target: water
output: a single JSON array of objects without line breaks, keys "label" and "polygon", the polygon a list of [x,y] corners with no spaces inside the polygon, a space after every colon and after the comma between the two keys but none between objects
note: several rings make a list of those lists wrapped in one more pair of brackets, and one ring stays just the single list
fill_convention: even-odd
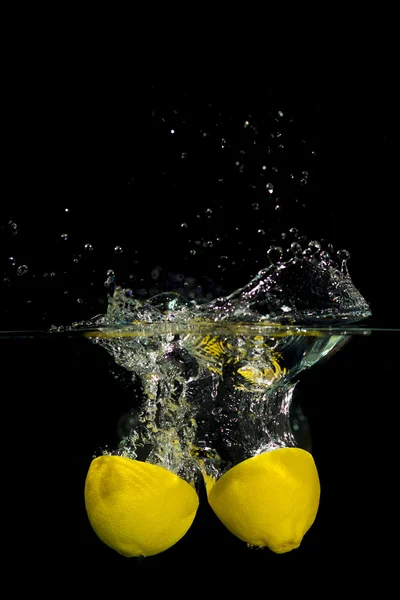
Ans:
[{"label": "water", "polygon": [[[38,559],[63,570],[111,568],[125,574],[134,573],[139,567],[110,550],[97,539],[88,522],[82,498],[82,487],[92,457],[105,451],[115,452],[137,422],[137,415],[144,400],[142,385],[126,369],[118,366],[111,355],[80,331],[0,336],[0,349],[4,399],[3,415],[9,434],[3,439],[14,503],[28,493],[30,508],[21,524],[21,535],[43,540],[46,548],[36,554]],[[389,526],[396,513],[394,489],[390,473],[397,471],[397,384],[399,377],[398,331],[379,331],[359,326],[346,325],[346,329],[337,329],[335,333],[346,334],[348,341],[338,352],[329,353],[329,359],[302,371],[292,397],[290,424],[297,443],[312,452],[318,468],[322,487],[321,506],[315,523],[305,537],[300,548],[284,557],[286,566],[298,561],[318,560],[321,555],[336,556],[342,561],[363,551],[364,543],[371,557],[384,540],[384,530],[379,525]],[[207,555],[212,562],[222,555],[232,564],[257,571],[267,562],[280,560],[273,553],[250,551],[215,519],[200,488],[200,508],[193,527],[181,541],[167,552],[143,563],[142,569],[168,568],[185,563],[188,553],[192,560]],[[222,447],[222,434],[218,433],[220,458],[235,460],[231,447]],[[205,415],[209,424],[225,418],[218,404],[213,414]],[[15,464],[23,464],[25,473],[35,483],[34,488],[16,473]],[[207,430],[198,417],[197,442]],[[360,506],[370,513],[368,531]],[[315,340],[304,331],[303,342]],[[329,336],[331,332],[321,329],[322,336]],[[254,330],[246,338],[253,339]],[[366,545],[372,538],[373,546]]]},{"label": "water", "polygon": [[[217,479],[235,465],[253,456],[282,447],[301,447],[313,453],[323,486],[322,507],[314,525],[305,537],[296,560],[316,557],[324,546],[331,549],[330,532],[336,523],[339,531],[356,496],[372,507],[370,481],[371,469],[365,458],[377,444],[390,449],[391,439],[387,432],[390,398],[396,395],[397,349],[395,330],[377,330],[367,325],[370,309],[348,275],[344,256],[340,265],[324,254],[291,255],[285,262],[280,252],[274,251],[275,262],[259,272],[247,285],[222,298],[193,300],[175,293],[162,293],[142,301],[129,289],[116,286],[113,271],[107,272],[107,285],[111,290],[106,313],[65,327],[55,325],[48,330],[0,332],[3,371],[14,385],[13,398],[20,411],[12,417],[17,432],[12,446],[26,458],[42,441],[52,488],[38,497],[58,499],[47,506],[42,522],[52,544],[57,546],[61,527],[62,537],[74,545],[75,555],[59,551],[63,561],[100,561],[107,565],[111,559],[94,545],[85,513],[70,512],[82,492],[82,484],[92,457],[102,454],[114,454],[162,466],[194,485],[201,495],[203,473]],[[195,527],[163,558],[164,564],[185,552],[185,540],[210,554],[210,526],[200,513]],[[220,528],[213,530],[213,539],[227,556],[242,552],[231,534],[225,547]],[[317,365],[338,352],[345,362],[330,361],[319,371]],[[37,476],[37,460],[30,460],[27,467]],[[362,522],[352,519],[350,527],[362,530]],[[49,524],[60,523],[56,539]],[[77,535],[84,541],[78,551],[75,547]],[[32,393],[39,394],[40,402],[31,403]],[[337,523],[337,508],[345,513]],[[271,552],[262,560],[273,560]],[[208,504],[203,494],[200,505]]]},{"label": "water", "polygon": [[[271,553],[250,552],[207,513],[204,496],[193,528],[174,548],[140,567],[112,553],[96,539],[89,527],[81,499],[83,483],[92,457],[103,453],[119,454],[163,465],[201,487],[200,465],[217,477],[245,458],[284,445],[297,445],[313,452],[324,492],[317,519],[299,550],[284,557],[286,565],[305,558],[312,564],[325,554],[341,570],[345,555],[353,562],[365,547],[372,555],[387,545],[381,532],[393,530],[392,481],[397,468],[398,330],[377,329],[369,318],[369,308],[348,277],[345,252],[338,255],[319,241],[306,242],[293,224],[314,218],[315,207],[310,209],[310,193],[316,186],[315,139],[291,138],[292,115],[285,106],[265,121],[242,114],[240,128],[248,137],[235,139],[236,121],[230,125],[214,113],[207,122],[189,127],[210,162],[199,160],[195,142],[182,136],[185,121],[192,123],[183,110],[156,109],[154,119],[175,143],[178,158],[188,169],[187,188],[176,160],[164,165],[161,156],[172,155],[171,148],[152,142],[151,148],[162,148],[159,161],[148,151],[153,170],[134,166],[129,202],[121,201],[113,180],[111,192],[98,195],[108,203],[111,196],[120,210],[112,228],[109,214],[91,207],[79,211],[81,185],[74,181],[61,218],[54,208],[43,223],[43,214],[9,221],[4,267],[4,326],[27,330],[0,332],[3,397],[8,401],[3,423],[11,439],[4,443],[5,460],[21,486],[6,483],[14,504],[22,499],[17,521],[22,521],[17,556],[24,539],[43,565],[62,563],[67,574],[81,564],[91,574],[115,564],[129,582],[134,569],[166,564],[172,574],[187,561],[187,571],[193,575],[195,560],[208,565],[221,565],[221,555],[235,574],[246,564],[246,579],[257,580],[267,561],[279,560]],[[317,230],[308,239],[322,235],[320,225],[346,238],[358,267],[367,271],[363,294],[391,318],[398,316],[390,255],[374,242],[381,218],[386,245],[388,223],[383,211],[373,211],[370,228],[363,223],[367,204],[363,195],[337,184],[343,204],[332,222],[325,212],[331,201],[317,193]],[[155,224],[155,199],[171,199]],[[175,222],[170,210],[177,195],[185,207]],[[353,224],[348,212],[355,197],[363,198]],[[371,186],[369,172],[361,178],[384,199],[383,181]],[[212,206],[212,213],[197,205],[202,194]],[[356,232],[369,248],[365,255],[355,236]],[[238,222],[227,224],[226,213],[238,215]],[[340,155],[352,145],[341,139]],[[187,198],[193,198],[194,214],[187,210]],[[326,188],[340,178],[341,165]],[[213,143],[221,147],[224,158],[213,151]],[[38,540],[43,540],[47,551],[39,552]],[[165,257],[175,240],[177,250]],[[159,294],[173,288],[178,294]],[[34,535],[26,534],[32,522]],[[40,483],[41,470],[47,482]]]}]

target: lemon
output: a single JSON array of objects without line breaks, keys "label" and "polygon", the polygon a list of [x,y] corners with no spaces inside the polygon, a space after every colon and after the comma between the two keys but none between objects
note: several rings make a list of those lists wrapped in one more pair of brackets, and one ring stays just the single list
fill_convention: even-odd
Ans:
[{"label": "lemon", "polygon": [[318,474],[313,458],[308,452],[297,448],[280,448],[275,450],[255,456],[240,463],[228,471],[217,481],[207,476],[205,478],[209,504],[222,522],[232,533],[242,540],[254,546],[263,547],[267,546],[276,553],[283,553],[297,548],[314,521],[318,510],[320,494],[320,486]]},{"label": "lemon", "polygon": [[131,557],[155,555],[171,547],[183,537],[193,522],[199,503],[197,493],[191,485],[163,467],[118,456],[99,456],[91,462],[85,485],[85,504],[90,523],[98,537],[106,544],[124,556]]}]

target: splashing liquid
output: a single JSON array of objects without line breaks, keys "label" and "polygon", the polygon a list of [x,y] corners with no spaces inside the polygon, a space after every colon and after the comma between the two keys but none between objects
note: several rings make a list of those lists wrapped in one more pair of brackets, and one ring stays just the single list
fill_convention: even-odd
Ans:
[{"label": "splashing liquid", "polygon": [[142,404],[133,416],[133,429],[121,442],[114,454],[162,466],[189,482],[193,481],[201,466],[210,477],[219,478],[227,470],[246,459],[274,449],[297,446],[290,424],[290,406],[298,374],[347,342],[346,335],[323,335],[319,330],[303,332],[302,327],[329,326],[358,321],[370,316],[369,307],[352,282],[346,268],[347,255],[342,251],[340,268],[314,241],[301,256],[297,251],[286,261],[282,260],[283,251],[273,248],[268,256],[276,262],[262,270],[247,285],[228,296],[205,303],[190,302],[175,293],[162,293],[144,302],[133,298],[131,290],[116,287],[109,301],[107,314],[90,322],[100,330],[87,334],[111,354],[117,363],[127,369],[140,384],[143,391]]}]

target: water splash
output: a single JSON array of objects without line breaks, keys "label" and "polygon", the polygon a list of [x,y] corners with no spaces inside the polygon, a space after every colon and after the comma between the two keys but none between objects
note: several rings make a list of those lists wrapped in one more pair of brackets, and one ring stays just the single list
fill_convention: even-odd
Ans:
[{"label": "water splash", "polygon": [[[186,299],[176,293],[161,293],[147,300],[135,298],[131,290],[116,287],[109,301],[107,313],[92,320],[91,324],[100,330],[93,335],[94,342],[104,347],[119,365],[127,369],[140,384],[143,394],[141,404],[135,414],[131,433],[123,438],[116,453],[161,465],[191,481],[201,463],[209,474],[218,476],[231,466],[251,456],[280,447],[297,445],[290,423],[290,406],[298,374],[340,347],[348,338],[343,335],[323,336],[316,330],[313,335],[302,332],[301,325],[332,325],[364,319],[370,315],[369,307],[352,282],[345,265],[348,255],[340,252],[340,267],[313,241],[310,255],[302,256],[295,255],[284,261],[282,248],[272,248],[270,254],[274,254],[275,263],[263,269],[245,286],[229,295],[209,302]],[[285,333],[248,334],[241,331],[241,325],[248,322],[262,326],[287,325]],[[114,282],[114,273],[108,272],[107,286]],[[148,325],[155,328],[149,333]]]}]

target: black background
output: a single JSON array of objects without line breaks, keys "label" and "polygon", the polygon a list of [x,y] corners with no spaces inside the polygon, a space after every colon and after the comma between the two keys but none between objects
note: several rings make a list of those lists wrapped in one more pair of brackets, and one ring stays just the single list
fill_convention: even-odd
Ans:
[{"label": "black background", "polygon": [[[399,134],[397,128],[398,97],[393,75],[365,74],[357,78],[336,76],[320,85],[317,79],[240,76],[190,82],[172,77],[121,80],[92,69],[69,70],[67,61],[55,69],[34,70],[28,59],[8,90],[8,108],[3,117],[4,141],[1,259],[6,263],[10,248],[31,266],[30,274],[61,269],[89,235],[96,252],[93,265],[101,265],[93,296],[86,296],[82,308],[62,297],[67,286],[74,298],[87,294],[84,269],[51,286],[15,277],[2,293],[2,328],[40,328],[92,316],[102,286],[110,250],[117,244],[143,252],[137,267],[147,274],[162,260],[172,273],[186,268],[182,234],[175,227],[217,200],[217,187],[209,191],[207,166],[215,169],[214,154],[203,164],[196,163],[179,195],[186,198],[184,209],[168,199],[168,184],[154,177],[155,169],[174,173],[174,158],[162,165],[169,147],[154,146],[152,109],[160,114],[177,105],[204,120],[209,102],[219,113],[243,120],[248,113],[261,120],[277,109],[294,116],[294,139],[307,138],[309,149],[316,148],[316,160],[301,158],[296,166],[310,168],[310,188],[303,192],[307,202],[305,225],[351,253],[350,269],[354,282],[372,306],[374,325],[398,327],[398,224],[395,214],[398,197]],[[323,564],[334,574],[354,569],[357,561],[372,573],[391,572],[391,555],[386,543],[397,514],[393,504],[396,455],[397,348],[394,336],[374,334],[371,338],[354,340],[329,362],[304,375],[298,396],[309,419],[323,492],[318,519],[299,550],[280,557],[266,551],[251,551],[225,531],[203,500],[196,521],[186,537],[165,554],[140,561],[123,559],[98,541],[88,525],[83,504],[84,478],[92,456],[100,444],[115,444],[117,418],[131,408],[129,390],[116,384],[108,356],[84,341],[1,341],[4,394],[4,490],[13,533],[10,554],[23,571],[32,571],[38,583],[112,575],[122,590],[130,578],[154,579],[161,573],[196,574],[207,588],[207,571],[238,573],[230,581],[242,578],[256,583],[262,575],[301,565],[304,574]],[[228,188],[220,225],[222,230],[229,211],[236,212],[238,222],[245,220],[240,193]],[[193,274],[218,276],[213,260],[191,264]],[[233,268],[224,276],[227,290],[245,282],[245,274]],[[74,246],[66,252],[58,240],[67,225]],[[6,227],[11,218],[19,225],[18,242]],[[131,193],[131,178],[137,178],[140,201]],[[114,258],[122,273],[128,270],[124,259]],[[227,237],[227,247],[238,253],[233,236]],[[25,306],[28,293],[33,306]]]}]

